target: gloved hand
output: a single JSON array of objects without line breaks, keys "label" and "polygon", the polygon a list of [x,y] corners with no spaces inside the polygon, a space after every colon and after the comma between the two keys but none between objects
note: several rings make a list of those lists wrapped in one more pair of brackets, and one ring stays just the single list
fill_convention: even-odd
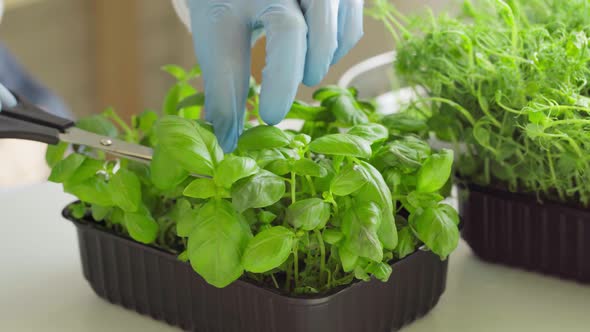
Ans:
[{"label": "gloved hand", "polygon": [[8,107],[9,108],[15,107],[17,105],[17,101],[13,94],[7,89],[4,85],[0,84],[0,112],[4,108]]},{"label": "gloved hand", "polygon": [[363,0],[188,0],[195,48],[205,82],[207,120],[213,124],[219,141],[225,151],[230,153],[236,146],[238,138],[243,130],[244,113],[249,87],[252,39],[254,32],[264,28],[267,38],[267,57],[263,77],[260,101],[260,114],[263,120],[271,125],[279,123],[288,112],[301,82],[309,86],[317,85],[324,78],[330,67],[343,57],[363,36]]}]

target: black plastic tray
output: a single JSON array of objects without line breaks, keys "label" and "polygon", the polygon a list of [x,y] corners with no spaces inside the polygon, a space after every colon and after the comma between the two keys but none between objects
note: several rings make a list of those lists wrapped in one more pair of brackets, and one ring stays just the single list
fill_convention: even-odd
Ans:
[{"label": "black plastic tray", "polygon": [[461,187],[459,193],[460,211],[464,224],[462,236],[478,256],[486,261],[507,265],[588,284],[590,280],[590,210],[548,201],[542,203],[533,195],[521,194],[469,184]]},{"label": "black plastic tray", "polygon": [[64,217],[73,222],[77,229],[83,272],[94,291],[101,297],[111,302],[189,331],[210,332],[385,332],[394,331],[424,315],[434,307],[445,290],[448,261],[442,261],[431,252],[419,251],[394,264],[390,281],[386,283],[377,280],[356,283],[329,295],[307,298],[289,297],[261,287],[247,281],[239,280],[223,290],[209,285],[193,271],[189,264],[178,261],[175,256],[152,247],[146,246],[103,230],[100,226],[73,218],[66,208],[63,212]]}]

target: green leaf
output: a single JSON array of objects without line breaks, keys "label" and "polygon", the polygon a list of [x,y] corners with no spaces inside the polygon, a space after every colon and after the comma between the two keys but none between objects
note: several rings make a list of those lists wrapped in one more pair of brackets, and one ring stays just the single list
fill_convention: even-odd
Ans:
[{"label": "green leaf", "polygon": [[198,214],[200,210],[200,206],[195,207],[193,208],[191,204],[187,199],[181,199],[176,202],[175,208],[175,212],[173,217],[176,222],[176,231],[178,236],[183,237],[188,237],[192,232],[197,224],[198,218]]},{"label": "green leaf", "polygon": [[344,236],[342,232],[340,230],[334,229],[325,229],[323,232],[322,236],[324,241],[325,242],[331,245],[335,245],[342,240]]},{"label": "green leaf", "polygon": [[112,176],[109,183],[113,203],[126,212],[135,212],[139,209],[141,202],[141,184],[139,178],[133,173],[122,167],[117,173]]},{"label": "green leaf", "polygon": [[321,106],[313,106],[297,101],[296,100],[293,104],[291,109],[287,116],[288,119],[299,119],[307,121],[318,121],[328,116],[328,112],[326,111],[325,107]]},{"label": "green leaf", "polygon": [[381,122],[388,130],[393,132],[408,133],[419,133],[424,131],[428,129],[428,125],[426,120],[422,119],[416,117],[403,112],[399,113],[396,113],[385,116],[381,121]]},{"label": "green leaf", "polygon": [[286,219],[294,228],[298,229],[300,228],[307,231],[310,231],[315,229],[324,227],[331,215],[330,205],[319,198],[312,198],[298,201],[287,208]]},{"label": "green leaf", "polygon": [[325,100],[321,105],[324,106],[334,115],[338,123],[348,126],[353,126],[369,122],[368,116],[364,112],[362,108],[351,94],[344,94],[342,95]]},{"label": "green leaf", "polygon": [[367,258],[377,262],[383,261],[383,246],[379,239],[377,232],[380,226],[382,213],[380,208],[377,204],[369,202],[356,202],[351,208],[344,212],[342,224],[342,230],[345,237],[344,246],[350,252],[358,256]]},{"label": "green leaf", "polygon": [[108,183],[100,178],[94,177],[80,183],[71,184],[67,183],[64,184],[64,191],[78,197],[81,201],[106,207],[114,205]]},{"label": "green leaf", "polygon": [[83,182],[95,176],[99,171],[104,169],[104,161],[86,158],[83,162],[73,173],[66,181],[71,184]]},{"label": "green leaf", "polygon": [[387,282],[389,279],[392,273],[392,267],[388,264],[383,262],[375,263],[376,262],[369,264],[369,265],[366,270],[367,272],[372,274],[373,275],[379,280],[383,282]]},{"label": "green leaf", "polygon": [[351,95],[350,91],[344,88],[342,88],[338,86],[326,86],[316,90],[313,95],[313,99],[321,102],[328,99],[338,96],[343,95],[347,95],[351,96]]},{"label": "green leaf", "polygon": [[423,209],[431,207],[438,205],[438,203],[444,199],[444,197],[437,193],[423,193],[415,191],[411,191],[406,197],[407,202],[410,206],[404,206],[410,213],[419,208],[423,208]]},{"label": "green leaf", "polygon": [[49,181],[57,183],[63,183],[68,180],[81,165],[85,161],[86,157],[82,155],[78,154],[72,154],[60,161],[54,166],[49,177]]},{"label": "green leaf", "polygon": [[238,211],[242,212],[249,208],[261,208],[269,206],[277,202],[282,198],[286,191],[285,181],[280,177],[270,172],[262,170],[260,172],[250,177],[241,180],[233,186],[232,195],[232,200]]},{"label": "green leaf", "polygon": [[360,171],[360,166],[351,164],[344,167],[334,178],[332,182],[330,187],[330,191],[335,195],[340,196],[347,196],[354,193],[364,186],[368,181],[364,176],[364,172]]},{"label": "green leaf", "polygon": [[56,166],[58,162],[62,160],[66,151],[68,150],[69,144],[67,143],[61,142],[56,145],[48,145],[45,157],[45,159],[49,167],[52,168]]},{"label": "green leaf", "polygon": [[417,242],[415,236],[410,228],[406,226],[401,228],[398,234],[399,240],[398,245],[395,250],[399,258],[401,259],[411,254],[416,251]]},{"label": "green leaf", "polygon": [[443,149],[440,153],[434,154],[427,159],[420,169],[417,176],[417,191],[422,192],[434,192],[440,190],[447,182],[451,175],[454,156],[453,150]]},{"label": "green leaf", "polygon": [[92,115],[94,116],[87,117],[80,120],[76,123],[76,127],[80,129],[84,130],[100,135],[111,137],[116,137],[120,134],[117,128],[109,119],[102,115]]},{"label": "green leaf", "polygon": [[198,125],[196,122],[175,116],[167,116],[159,120],[156,131],[159,144],[159,148],[166,152],[166,154],[176,161],[186,170],[192,173],[203,175],[213,176],[213,171],[216,166],[223,158],[223,153],[215,137],[212,133]]},{"label": "green leaf", "polygon": [[310,143],[309,147],[312,152],[320,154],[331,155],[335,155],[355,157],[366,159],[370,158],[372,153],[370,142],[362,138],[353,135],[345,134],[332,134],[321,137]]},{"label": "green leaf", "polygon": [[281,176],[285,175],[289,173],[293,170],[292,164],[293,164],[291,160],[281,159],[276,160],[272,161],[265,166],[266,170],[267,170],[277,175]]},{"label": "green leaf", "polygon": [[142,113],[136,117],[136,127],[144,133],[150,133],[154,127],[154,126],[158,119],[158,114],[153,111],[149,110]]},{"label": "green leaf", "polygon": [[245,157],[239,157],[231,155],[228,155],[219,165],[216,171],[214,179],[216,183],[225,188],[231,188],[233,184],[239,180],[253,175],[259,171],[259,168],[255,160]]},{"label": "green leaf", "polygon": [[357,136],[363,138],[372,143],[378,143],[386,141],[389,137],[389,133],[387,128],[379,124],[373,123],[369,123],[367,124],[363,124],[357,125],[351,128],[348,132],[348,134]]},{"label": "green leaf", "polygon": [[290,230],[281,226],[276,226],[263,231],[256,235],[249,243],[243,256],[242,262],[245,270],[255,273],[264,273],[274,269],[282,265],[289,257],[292,251],[295,240],[295,234]]},{"label": "green leaf", "polygon": [[94,204],[91,207],[92,218],[96,221],[103,221],[111,212],[113,210],[112,207],[105,207]]},{"label": "green leaf", "polygon": [[252,235],[248,226],[244,219],[237,213],[229,202],[222,200],[211,200],[200,209],[198,216],[197,224],[188,239],[188,249],[190,262],[194,270],[210,284],[221,289],[227,286],[239,278],[243,274],[242,257],[246,247]]},{"label": "green leaf", "polygon": [[344,246],[340,246],[338,249],[338,254],[340,258],[344,272],[348,273],[354,270],[355,266],[356,266],[359,259],[359,256],[350,251]]},{"label": "green leaf", "polygon": [[69,208],[73,217],[78,220],[80,220],[84,218],[86,214],[87,210],[86,205],[83,203],[78,203],[71,205]]},{"label": "green leaf", "polygon": [[248,130],[243,133],[238,142],[238,146],[239,150],[244,151],[280,148],[289,145],[290,141],[289,137],[280,129],[272,126],[258,126]]},{"label": "green leaf", "polygon": [[311,160],[307,159],[296,160],[293,164],[293,171],[299,175],[317,177],[323,177],[328,174],[327,170],[318,164]]},{"label": "green leaf", "polygon": [[188,178],[189,172],[185,170],[165,151],[160,148],[155,148],[150,167],[150,177],[152,182],[156,188],[165,191],[171,190],[177,187]]},{"label": "green leaf", "polygon": [[194,198],[206,199],[218,196],[218,188],[216,183],[212,179],[206,178],[199,178],[192,181],[185,189],[183,193],[186,196]]},{"label": "green leaf", "polygon": [[138,212],[126,212],[124,217],[125,227],[133,239],[139,242],[146,244],[152,243],[156,240],[159,230],[159,225],[153,218],[148,210],[142,205]]},{"label": "green leaf", "polygon": [[258,215],[258,219],[261,223],[266,224],[271,224],[278,216],[275,214],[269,211],[261,211]]},{"label": "green leaf", "polygon": [[456,211],[450,206],[446,204],[440,204],[440,205],[422,210],[420,209],[410,215],[409,221],[410,225],[418,238],[430,248],[435,254],[439,255],[442,259],[446,259],[449,254],[456,249],[459,239],[459,230],[458,232],[459,217]]},{"label": "green leaf", "polygon": [[389,143],[377,151],[372,161],[372,164],[381,169],[391,167],[395,167],[410,172],[420,168],[424,160],[429,157],[431,153],[431,149],[428,143],[417,138],[409,136]]},{"label": "green leaf", "polygon": [[391,193],[381,173],[371,165],[365,162],[361,161],[359,165],[365,179],[369,182],[357,192],[356,200],[363,202],[373,202],[379,205],[382,211],[381,222],[378,232],[379,239],[383,244],[384,248],[391,250],[395,249],[398,240],[393,208],[393,202]]},{"label": "green leaf", "polygon": [[177,65],[166,65],[162,67],[162,70],[168,73],[175,78],[180,81],[184,80],[187,76],[185,69]]}]

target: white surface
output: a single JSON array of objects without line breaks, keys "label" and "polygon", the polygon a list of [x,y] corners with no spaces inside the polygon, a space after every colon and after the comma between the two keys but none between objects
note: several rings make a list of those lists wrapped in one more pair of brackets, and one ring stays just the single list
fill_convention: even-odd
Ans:
[{"label": "white surface", "polygon": [[[73,198],[62,193],[59,185],[42,184],[14,190],[0,190],[0,219],[2,226],[0,245],[0,331],[19,332],[41,331],[80,332],[127,331],[160,332],[179,330],[107,303],[96,296],[83,278],[74,227],[62,219],[60,211]],[[405,328],[403,332],[490,332],[495,331],[521,332],[590,331],[590,287],[479,262],[462,242],[457,252],[451,258],[447,290],[437,307],[426,317]]]}]

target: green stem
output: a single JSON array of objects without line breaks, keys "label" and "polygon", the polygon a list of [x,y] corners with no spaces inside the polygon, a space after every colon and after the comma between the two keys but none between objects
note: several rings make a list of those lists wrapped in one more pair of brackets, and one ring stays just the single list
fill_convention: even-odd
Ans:
[{"label": "green stem", "polygon": [[475,125],[476,121],[475,120],[469,112],[463,107],[457,103],[451,100],[445,98],[435,97],[431,97],[427,98],[423,98],[416,102],[426,102],[431,101],[443,103],[447,104],[451,106],[461,113],[467,120],[472,126]]},{"label": "green stem", "polygon": [[311,192],[312,196],[316,196],[317,194],[317,192],[312,178],[310,177],[312,176],[307,175],[306,178],[310,187]]},{"label": "green stem", "polygon": [[109,109],[103,112],[103,115],[108,118],[112,120],[125,131],[126,135],[127,141],[134,140],[136,139],[136,136],[133,130],[128,126],[126,122],[121,119],[115,111],[111,108],[109,108]]},{"label": "green stem", "polygon": [[296,174],[297,173],[293,172],[291,174],[291,196],[292,204],[296,203]]},{"label": "green stem", "polygon": [[324,276],[325,266],[325,258],[326,254],[325,250],[325,246],[322,235],[319,230],[315,229],[314,232],[317,238],[318,242],[320,246],[320,283],[322,286],[325,282]]},{"label": "green stem", "polygon": [[280,288],[278,283],[275,277],[274,273],[272,273],[271,276],[272,280],[274,284],[275,288],[279,289]]},{"label": "green stem", "polygon": [[294,261],[294,278],[295,288],[299,288],[299,268],[298,249],[298,240],[297,240],[294,245],[293,251]]}]

